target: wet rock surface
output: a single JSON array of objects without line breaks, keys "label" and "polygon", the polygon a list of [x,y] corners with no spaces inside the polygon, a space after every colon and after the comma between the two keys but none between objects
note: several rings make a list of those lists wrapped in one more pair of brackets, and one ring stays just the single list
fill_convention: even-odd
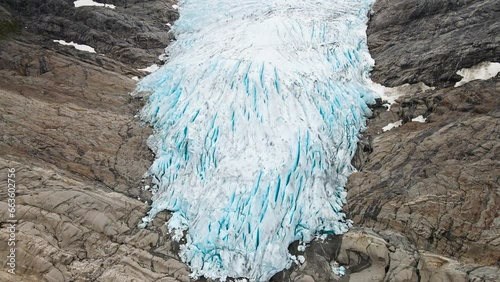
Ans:
[{"label": "wet rock surface", "polygon": [[[188,268],[176,256],[179,246],[171,241],[164,224],[169,215],[163,212],[145,230],[136,227],[148,210],[149,191],[143,189],[149,182],[142,178],[153,158],[145,143],[151,131],[134,116],[144,103],[143,96],[129,96],[135,85],[134,76],[144,76],[138,69],[158,62],[165,43],[172,39],[165,24],[174,21],[178,14],[169,1],[118,0],[101,2],[116,5],[116,9],[93,7],[75,8],[70,0],[31,1],[7,0],[0,5],[0,16],[16,23],[0,36],[0,174],[6,175],[9,167],[16,168],[17,206],[17,276],[6,273],[7,205],[6,182],[0,183],[0,265],[0,281],[190,281]],[[484,61],[498,61],[498,14],[500,10],[496,1],[423,2],[408,0],[396,2],[378,0],[367,31],[369,46],[376,63],[373,79],[388,86],[424,82],[438,88],[425,91],[406,90],[389,112],[380,102],[376,107],[353,162],[359,171],[351,176],[348,185],[348,205],[344,208],[356,226],[346,234],[313,241],[303,251],[296,242],[289,248],[298,263],[274,276],[272,281],[499,281],[499,223],[498,218],[500,175],[499,78],[472,82],[456,88],[450,86],[457,81],[456,70]],[[54,38],[94,46],[97,55],[54,43]],[[386,132],[381,128],[400,119],[404,125]],[[410,120],[420,115],[426,118],[425,124]],[[345,276],[337,274],[345,267]]]}]

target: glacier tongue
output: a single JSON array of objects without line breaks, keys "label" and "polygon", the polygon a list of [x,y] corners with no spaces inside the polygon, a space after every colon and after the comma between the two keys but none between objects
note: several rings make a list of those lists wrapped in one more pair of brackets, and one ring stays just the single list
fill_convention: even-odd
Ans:
[{"label": "glacier tongue", "polygon": [[169,62],[157,71],[143,79],[137,90],[152,93],[142,112],[142,118],[152,124],[155,130],[148,142],[157,157],[149,171],[156,188],[151,211],[144,220],[144,224],[152,220],[157,213],[166,210],[174,212],[167,225],[177,240],[185,235],[186,241],[180,252],[181,259],[190,265],[194,275],[212,278],[245,277],[253,281],[267,281],[275,273],[290,266],[293,260],[287,248],[294,240],[309,241],[321,234],[337,234],[346,232],[350,225],[341,210],[346,198],[344,186],[353,168],[350,163],[355,150],[359,132],[363,129],[368,110],[367,103],[373,103],[374,95],[367,82],[373,62],[367,51],[365,29],[372,0],[308,0],[298,1],[276,0],[180,0],[179,5],[180,17],[173,27],[177,40],[168,47]]}]

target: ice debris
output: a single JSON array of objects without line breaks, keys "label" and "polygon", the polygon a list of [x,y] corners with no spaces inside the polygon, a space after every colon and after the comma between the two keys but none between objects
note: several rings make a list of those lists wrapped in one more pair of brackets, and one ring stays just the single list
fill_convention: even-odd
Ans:
[{"label": "ice debris", "polygon": [[344,276],[346,273],[346,268],[343,266],[339,265],[336,261],[333,261],[330,263],[332,271],[335,275],[340,276]]},{"label": "ice debris", "polygon": [[112,9],[115,9],[116,7],[115,5],[109,4],[105,4],[96,2],[92,0],[78,0],[73,2],[75,7],[92,6],[97,6],[104,7]]},{"label": "ice debris", "polygon": [[421,115],[418,116],[414,118],[412,118],[412,121],[417,122],[424,123],[426,122],[426,118],[425,118]]}]

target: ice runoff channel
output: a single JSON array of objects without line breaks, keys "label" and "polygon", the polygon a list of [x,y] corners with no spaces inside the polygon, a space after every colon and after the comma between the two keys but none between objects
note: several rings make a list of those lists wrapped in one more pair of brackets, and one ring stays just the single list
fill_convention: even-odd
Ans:
[{"label": "ice runoff channel", "polygon": [[168,47],[169,62],[141,82],[138,89],[153,92],[142,112],[142,117],[156,128],[149,142],[157,157],[149,171],[158,191],[154,193],[152,208],[144,222],[150,222],[159,211],[168,210],[174,212],[167,225],[179,240],[185,232],[185,241],[180,251],[181,258],[190,265],[194,276],[204,275],[211,278],[246,277],[253,281],[266,281],[275,273],[291,265],[293,259],[286,248],[295,240],[310,241],[320,234],[337,234],[345,232],[350,226],[341,210],[347,196],[343,186],[353,169],[350,163],[355,150],[359,132],[363,129],[368,106],[375,98],[366,81],[372,62],[367,49],[365,31],[372,0],[310,0],[298,1],[276,0],[183,0],[179,2],[180,18],[173,26],[177,40]]}]

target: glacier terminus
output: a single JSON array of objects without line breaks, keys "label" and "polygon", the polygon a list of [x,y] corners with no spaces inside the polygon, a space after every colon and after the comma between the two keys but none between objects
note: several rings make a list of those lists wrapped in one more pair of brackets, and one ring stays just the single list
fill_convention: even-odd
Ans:
[{"label": "glacier terminus", "polygon": [[159,212],[166,210],[173,212],[167,226],[177,240],[184,238],[179,257],[192,268],[193,275],[224,280],[228,277],[247,278],[251,281],[267,281],[276,273],[290,266],[294,260],[287,248],[294,241],[308,242],[321,235],[345,233],[351,225],[341,210],[346,198],[345,183],[354,169],[351,164],[360,132],[364,129],[366,118],[370,113],[368,106],[378,96],[370,87],[369,73],[373,65],[366,43],[366,25],[373,0],[265,0],[180,0],[179,6],[180,17],[172,27],[177,40],[166,49],[169,59],[164,66],[141,81],[136,90],[152,93],[140,116],[154,127],[154,133],[147,142],[157,156],[148,173],[153,179],[154,189],[152,208],[142,225],[152,220]]}]

